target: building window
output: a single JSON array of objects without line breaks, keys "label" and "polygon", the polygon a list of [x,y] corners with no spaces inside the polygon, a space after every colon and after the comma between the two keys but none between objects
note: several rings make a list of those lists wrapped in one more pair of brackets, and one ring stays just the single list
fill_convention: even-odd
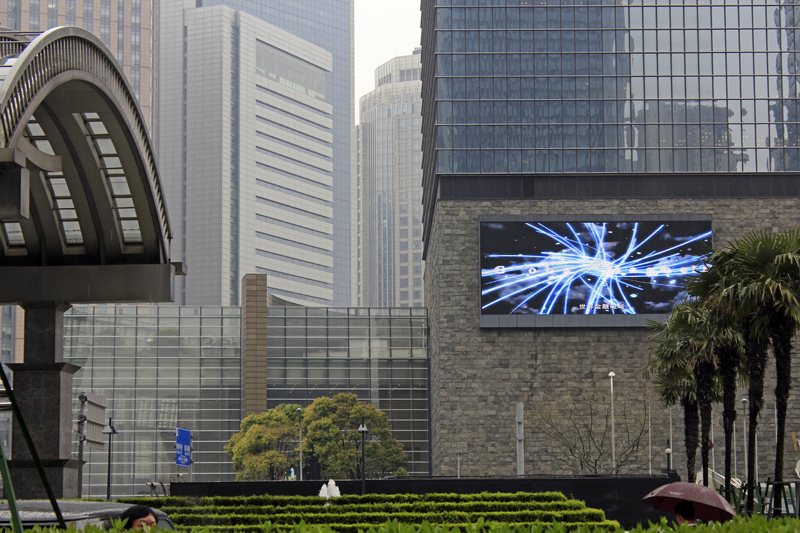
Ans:
[{"label": "building window", "polygon": [[408,225],[408,218],[407,216],[405,217],[400,217],[399,222],[400,226],[404,226]]},{"label": "building window", "polygon": [[403,263],[407,263],[408,261],[408,254],[400,254],[400,262]]},{"label": "building window", "polygon": [[413,256],[413,260],[414,262],[418,262],[422,260],[421,255],[421,253],[414,253]]},{"label": "building window", "polygon": [[408,229],[400,229],[399,234],[400,238],[403,239],[407,239],[408,237]]},{"label": "building window", "polygon": [[401,278],[400,281],[400,287],[403,288],[407,288],[408,286],[408,278]]},{"label": "building window", "polygon": [[414,265],[413,268],[413,274],[416,276],[421,276],[422,272],[422,268],[421,265]]},{"label": "building window", "polygon": [[401,241],[400,244],[400,250],[403,251],[407,251],[408,249],[408,241]]},{"label": "building window", "polygon": [[413,286],[416,287],[420,287],[422,286],[422,282],[421,278],[414,278],[413,281]]},{"label": "building window", "polygon": [[408,291],[400,291],[400,299],[403,300],[408,300]]},{"label": "building window", "polygon": [[413,298],[416,299],[422,299],[422,290],[414,290],[413,293]]},{"label": "building window", "polygon": [[[400,274],[401,276],[408,275],[408,266],[401,266],[400,269]],[[416,273],[416,269],[417,267],[415,265],[415,275]]]}]

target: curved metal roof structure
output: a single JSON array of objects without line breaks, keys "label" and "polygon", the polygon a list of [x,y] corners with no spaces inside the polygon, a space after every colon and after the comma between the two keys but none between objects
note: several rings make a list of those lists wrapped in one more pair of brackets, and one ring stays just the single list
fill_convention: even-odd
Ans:
[{"label": "curved metal roof structure", "polygon": [[170,225],[156,162],[145,121],[132,90],[116,60],[96,36],[78,27],[60,27],[38,34],[0,31],[0,277],[17,282],[0,284],[0,303],[51,302],[73,303],[171,301],[172,278],[179,267],[169,263]]}]

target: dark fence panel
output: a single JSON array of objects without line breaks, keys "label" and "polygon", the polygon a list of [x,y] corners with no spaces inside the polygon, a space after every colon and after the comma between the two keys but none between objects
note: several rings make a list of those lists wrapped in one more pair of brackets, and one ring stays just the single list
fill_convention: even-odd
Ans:
[{"label": "dark fence panel", "polygon": [[[366,480],[366,492],[376,494],[397,494],[454,493],[465,494],[485,492],[533,492],[556,491],[575,499],[585,501],[588,507],[602,509],[608,519],[617,520],[626,529],[631,529],[640,523],[646,525],[648,521],[657,522],[665,513],[655,511],[649,504],[642,502],[641,498],[657,487],[678,480],[678,475],[669,476],[617,476],[535,477],[513,478],[422,478]],[[260,482],[225,482],[211,483],[177,482],[170,485],[170,494],[174,496],[198,497],[211,496],[294,495],[312,496],[318,494],[322,485],[321,481],[264,481]],[[361,481],[337,481],[341,494],[361,494]]]}]

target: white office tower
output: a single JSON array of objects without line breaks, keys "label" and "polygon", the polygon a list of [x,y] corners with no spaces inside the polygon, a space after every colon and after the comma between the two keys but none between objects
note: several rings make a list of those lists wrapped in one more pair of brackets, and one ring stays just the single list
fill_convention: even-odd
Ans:
[{"label": "white office tower", "polygon": [[360,98],[358,207],[358,305],[373,306],[423,307],[422,215],[421,194],[421,95],[420,66],[421,51],[418,47],[412,55],[396,57],[375,70],[375,89]]},{"label": "white office tower", "polygon": [[270,293],[308,305],[333,305],[333,107],[330,101],[332,53],[242,11],[223,6],[197,7],[194,0],[162,3],[160,23],[160,100],[159,163],[165,186],[174,234],[172,256],[187,263],[188,275],[178,281],[176,304],[237,305],[241,278],[246,273],[266,273]]}]

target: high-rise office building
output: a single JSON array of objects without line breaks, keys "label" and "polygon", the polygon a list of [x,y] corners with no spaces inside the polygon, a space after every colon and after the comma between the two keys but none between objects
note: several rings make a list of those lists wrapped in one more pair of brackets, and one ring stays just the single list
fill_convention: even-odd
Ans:
[{"label": "high-rise office building", "polygon": [[[665,264],[653,270],[619,270],[619,246],[651,237],[647,247],[671,243],[683,258],[691,254],[679,244],[712,232],[715,245],[722,245],[752,229],[777,230],[799,224],[798,96],[796,34],[800,27],[794,6],[768,0],[764,2],[580,2],[512,0],[422,0],[425,290],[431,330],[431,366],[434,475],[456,472],[456,453],[468,454],[471,463],[461,465],[461,473],[514,473],[515,462],[488,443],[514,442],[514,401],[531,407],[608,381],[609,370],[616,374],[617,394],[632,395],[645,383],[640,373],[650,348],[645,317],[663,317],[680,295],[681,278]],[[559,463],[530,460],[562,452],[539,431],[525,435],[526,473],[557,473]],[[591,269],[605,264],[596,274],[621,284],[598,290]],[[666,414],[655,410],[653,435],[666,432]],[[648,457],[640,457],[627,465],[648,468]],[[570,271],[566,256],[578,258]],[[674,458],[684,456],[676,441]],[[477,392],[475,380],[487,375]],[[772,421],[761,420],[769,433]]]},{"label": "high-rise office building", "polygon": [[[346,305],[351,301],[353,218],[350,207],[354,191],[355,154],[352,150],[354,133],[353,0],[318,0],[301,4],[288,0],[194,0],[164,3],[161,23],[163,88],[162,101],[169,109],[159,153],[164,175],[174,176],[168,203],[178,228],[173,246],[188,264],[189,275],[179,288],[178,301],[204,303],[237,303],[239,282],[245,273],[260,272],[270,276],[270,289],[281,296],[308,303]],[[197,34],[202,13],[224,13],[210,9],[229,8],[239,22],[249,15],[255,33],[245,37],[225,15],[226,33],[213,37],[225,40],[226,53],[202,49],[204,36],[210,37],[212,20],[204,19],[208,28]],[[211,112],[208,105],[212,95],[218,98],[215,105],[229,108],[224,117],[236,116],[223,135],[206,127],[195,129],[193,118]],[[226,206],[213,211],[193,201],[192,194],[201,194],[194,182],[216,172],[219,185],[210,187]],[[227,171],[208,168],[209,146],[222,142]],[[206,52],[216,57],[222,93],[207,92],[212,82]],[[259,186],[248,196],[247,181],[256,179],[276,186]],[[256,65],[258,50],[271,66],[271,73]],[[256,210],[246,204],[257,195],[267,201]],[[205,155],[203,164],[192,156],[191,149]],[[270,220],[248,220],[269,213]],[[258,250],[265,253],[252,260],[248,258]],[[197,161],[197,169],[188,170]]]},{"label": "high-rise office building", "polygon": [[108,47],[122,67],[140,104],[145,119],[153,132],[156,128],[157,114],[157,73],[156,64],[158,52],[157,32],[158,0],[9,0],[0,3],[0,26],[23,31],[40,32],[58,26],[79,26],[95,34]]},{"label": "high-rise office building", "polygon": [[423,303],[422,277],[424,266],[422,259],[421,156],[421,49],[417,48],[412,55],[396,57],[375,70],[375,89],[360,98],[360,122],[358,126],[357,255],[357,289],[359,305],[378,306],[421,307]]},{"label": "high-rise office building", "polygon": [[238,304],[240,279],[246,273],[266,273],[272,293],[296,301],[329,306],[334,300],[335,270],[335,162],[336,158],[332,85],[333,57],[330,52],[245,12],[221,5],[199,8],[191,1],[161,4],[161,71],[162,125],[159,138],[160,164],[175,232],[173,253],[187,263],[189,272],[176,289],[176,301],[197,304]]}]

